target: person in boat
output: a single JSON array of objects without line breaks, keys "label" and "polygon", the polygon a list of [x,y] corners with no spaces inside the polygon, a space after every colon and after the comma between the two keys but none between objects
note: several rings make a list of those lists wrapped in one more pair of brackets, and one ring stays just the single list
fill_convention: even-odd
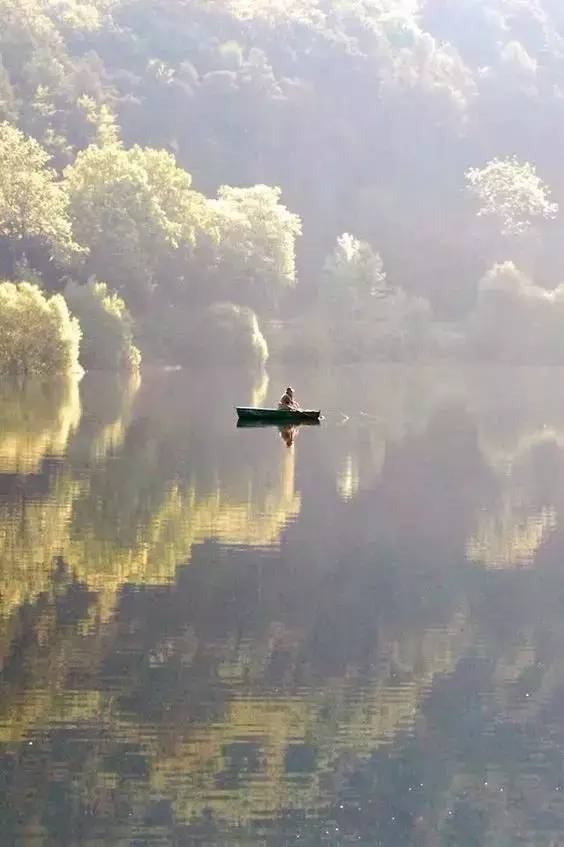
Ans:
[{"label": "person in boat", "polygon": [[287,387],[285,392],[281,398],[278,405],[278,410],[286,410],[297,411],[300,409],[299,405],[296,401],[294,396],[294,392],[292,387]]}]

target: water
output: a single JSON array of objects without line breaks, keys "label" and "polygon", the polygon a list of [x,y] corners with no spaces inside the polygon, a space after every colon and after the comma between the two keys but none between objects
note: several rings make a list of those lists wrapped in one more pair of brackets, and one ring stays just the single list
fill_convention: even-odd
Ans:
[{"label": "water", "polygon": [[156,371],[129,380],[98,374],[52,386],[0,386],[0,844],[5,845],[475,845],[556,845],[564,832],[564,395],[562,370],[475,367],[372,366],[293,373],[299,399],[328,411],[323,425],[288,431],[235,428],[233,404],[273,402],[287,382],[287,373],[253,377],[207,370],[196,374]]}]

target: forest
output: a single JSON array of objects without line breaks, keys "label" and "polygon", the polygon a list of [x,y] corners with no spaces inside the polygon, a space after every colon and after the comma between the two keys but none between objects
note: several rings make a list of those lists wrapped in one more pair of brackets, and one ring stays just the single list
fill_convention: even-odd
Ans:
[{"label": "forest", "polygon": [[141,361],[188,365],[192,360],[262,365],[267,358],[340,361],[446,356],[550,364],[564,361],[564,246],[561,234],[564,179],[559,142],[564,134],[564,8],[558,0],[213,0],[0,0],[0,345],[0,372],[40,374],[99,368],[135,370]]}]

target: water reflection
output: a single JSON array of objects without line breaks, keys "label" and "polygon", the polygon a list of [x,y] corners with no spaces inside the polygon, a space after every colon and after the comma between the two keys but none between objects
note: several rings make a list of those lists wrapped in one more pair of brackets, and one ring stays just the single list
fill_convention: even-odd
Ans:
[{"label": "water reflection", "polygon": [[287,844],[553,844],[564,824],[564,726],[560,704],[564,684],[562,604],[564,404],[554,387],[560,376],[554,371],[379,367],[303,374],[299,392],[327,410],[324,425],[287,434],[276,428],[237,429],[232,406],[261,394],[267,403],[283,377],[249,379],[237,374],[146,373],[141,383],[88,374],[76,389],[5,389],[8,426],[0,474],[0,773],[3,791],[0,820],[6,843]]},{"label": "water reflection", "polygon": [[350,500],[358,493],[360,482],[360,471],[355,456],[348,454],[345,459],[343,465],[337,474],[337,489],[343,500]]},{"label": "water reflection", "polygon": [[81,383],[81,392],[83,407],[83,416],[82,425],[71,442],[68,449],[69,459],[75,464],[80,463],[101,462],[118,451],[122,446],[132,418],[134,402],[141,385],[141,374],[137,371],[126,374],[115,375],[97,371],[85,373]]},{"label": "water reflection", "polygon": [[279,426],[280,435],[282,439],[288,448],[293,447],[299,430],[298,426]]},{"label": "water reflection", "polygon": [[292,424],[278,425],[272,422],[264,421],[242,420],[238,420],[237,425],[237,429],[272,429],[277,430],[283,443],[289,448],[293,447],[298,436],[301,427],[307,425],[311,426],[319,425],[319,422],[302,422],[298,424]]},{"label": "water reflection", "polygon": [[20,383],[10,380],[0,380],[0,474],[35,474],[39,472],[41,464],[46,457],[58,457],[64,455],[70,437],[77,428],[81,417],[79,390],[79,377],[70,376],[47,384],[31,381]]},{"label": "water reflection", "polygon": [[544,507],[538,512],[530,512],[524,503],[514,501],[510,495],[505,495],[493,515],[485,514],[481,519],[477,530],[469,539],[466,550],[469,558],[490,568],[499,568],[534,565],[537,552],[551,530],[557,526],[556,511],[550,507]]}]

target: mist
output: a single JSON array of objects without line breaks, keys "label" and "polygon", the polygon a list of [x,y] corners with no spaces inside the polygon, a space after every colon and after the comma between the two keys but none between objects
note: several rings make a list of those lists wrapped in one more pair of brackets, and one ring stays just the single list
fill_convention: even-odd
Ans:
[{"label": "mist", "polygon": [[[172,0],[98,0],[90,3],[2,0],[0,38],[0,278],[37,285],[44,300],[67,290],[72,315],[82,327],[83,355],[71,351],[54,365],[60,371],[82,364],[121,369],[139,361],[187,364],[211,355],[200,330],[206,324],[215,337],[213,358],[262,364],[266,349],[252,341],[257,331],[280,361],[302,355],[333,362],[381,359],[502,357],[503,343],[477,337],[473,316],[483,300],[483,281],[508,263],[542,292],[555,292],[564,279],[564,251],[560,234],[564,184],[561,159],[564,15],[555,0],[413,0],[287,0],[283,2]],[[520,350],[518,358],[527,362],[562,362],[557,309],[548,307],[535,315],[552,340]],[[35,369],[19,353],[6,351],[0,364],[4,371]],[[218,308],[231,315],[229,331],[218,329]],[[77,296],[75,286],[90,282],[89,296]],[[6,306],[0,320],[10,324]]]},{"label": "mist", "polygon": [[564,0],[0,0],[0,845],[177,845],[181,847],[351,847],[489,847],[562,844],[564,828],[564,617]]}]

